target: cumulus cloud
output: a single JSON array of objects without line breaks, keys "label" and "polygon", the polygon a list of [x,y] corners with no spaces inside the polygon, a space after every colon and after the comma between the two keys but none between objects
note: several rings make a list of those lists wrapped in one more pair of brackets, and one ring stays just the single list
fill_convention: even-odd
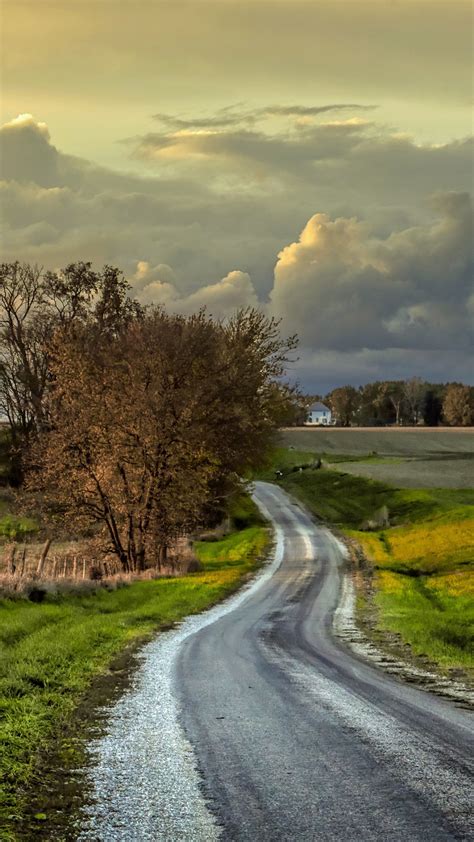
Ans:
[{"label": "cumulus cloud", "polygon": [[434,204],[440,217],[429,225],[412,227],[392,234],[384,239],[374,235],[369,225],[354,218],[331,218],[322,212],[312,216],[304,227],[299,238],[280,251],[274,270],[273,287],[268,301],[259,300],[248,273],[233,271],[217,283],[205,285],[190,295],[180,294],[170,267],[161,265],[154,267],[143,261],[139,262],[132,283],[140,300],[162,302],[175,311],[189,313],[204,306],[217,316],[224,318],[241,306],[261,306],[271,315],[281,318],[285,332],[299,334],[306,359],[316,354],[321,363],[331,360],[341,366],[343,360],[348,376],[354,365],[367,370],[392,354],[398,366],[406,363],[410,354],[419,353],[424,360],[429,353],[441,355],[445,360],[470,353],[472,322],[469,311],[473,298],[473,266],[471,246],[472,210],[468,194],[451,194],[436,197]]},{"label": "cumulus cloud", "polygon": [[58,183],[59,176],[58,169],[58,158],[56,150],[51,144],[49,132],[45,123],[35,121],[31,114],[21,114],[16,118],[4,124],[0,130],[1,147],[0,166],[0,175],[2,179],[24,182],[32,181],[45,187]]},{"label": "cumulus cloud", "polygon": [[318,213],[308,221],[299,238],[280,252],[276,266],[271,301],[273,312],[284,317],[290,331],[297,330],[307,346],[332,349],[386,348],[390,347],[435,349],[468,347],[472,325],[467,315],[468,301],[473,289],[472,226],[472,210],[468,194],[451,194],[437,197],[435,205],[442,218],[427,226],[418,226],[396,232],[384,239],[373,236],[367,223],[345,218],[332,219],[326,214]]},{"label": "cumulus cloud", "polygon": [[193,293],[186,295],[181,294],[174,282],[174,274],[172,268],[166,265],[160,265],[153,267],[146,261],[139,261],[135,272],[130,279],[133,291],[138,300],[145,304],[152,303],[166,305],[170,310],[188,314],[205,308],[217,318],[224,318],[229,316],[241,307],[251,306],[258,307],[259,302],[250,277],[247,273],[235,270],[230,272],[218,282],[203,286]]}]

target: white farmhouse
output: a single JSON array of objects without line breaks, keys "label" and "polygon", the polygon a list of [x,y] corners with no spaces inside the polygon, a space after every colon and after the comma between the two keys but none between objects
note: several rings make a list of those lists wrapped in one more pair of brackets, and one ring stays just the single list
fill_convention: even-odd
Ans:
[{"label": "white farmhouse", "polygon": [[333,425],[331,410],[327,406],[320,402],[316,402],[310,406],[308,410],[308,414],[306,424],[311,425]]}]

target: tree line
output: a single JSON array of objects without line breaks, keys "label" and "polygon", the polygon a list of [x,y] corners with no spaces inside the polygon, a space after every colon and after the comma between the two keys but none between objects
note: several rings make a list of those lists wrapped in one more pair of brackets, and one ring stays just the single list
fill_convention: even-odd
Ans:
[{"label": "tree line", "polygon": [[273,441],[275,431],[292,408],[295,391],[283,381],[287,361],[296,346],[296,338],[281,339],[278,322],[251,308],[241,310],[226,322],[217,321],[203,311],[188,317],[168,314],[162,307],[141,306],[129,296],[129,287],[118,269],[108,266],[96,273],[89,263],[72,263],[59,272],[49,272],[18,262],[0,265],[0,411],[9,424],[11,467],[15,482],[40,497],[52,522],[62,521],[78,530],[92,531],[99,552],[117,556],[125,572],[163,564],[169,547],[179,536],[221,521],[233,496],[241,489],[241,477],[261,465]]},{"label": "tree line", "polygon": [[469,426],[474,424],[474,388],[461,383],[436,384],[425,381],[418,376],[406,380],[378,381],[356,388],[349,385],[336,388],[324,396],[318,395],[304,396],[300,397],[297,413],[294,420],[296,424],[305,424],[308,408],[314,401],[321,400],[331,408],[336,423],[342,426],[417,425],[436,426],[443,424],[454,426]]}]

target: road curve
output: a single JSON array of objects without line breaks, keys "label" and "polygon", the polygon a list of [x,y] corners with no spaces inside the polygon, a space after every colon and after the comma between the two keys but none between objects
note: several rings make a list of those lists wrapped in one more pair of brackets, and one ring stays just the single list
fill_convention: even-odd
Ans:
[{"label": "road curve", "polygon": [[397,681],[358,659],[332,637],[332,619],[339,595],[343,561],[339,544],[327,530],[319,526],[277,486],[257,482],[255,490],[256,501],[274,524],[281,560],[279,568],[234,609],[184,639],[177,654],[174,689],[179,698],[181,724],[197,762],[204,797],[221,840],[289,840],[407,842],[470,839],[469,809],[472,803],[472,749],[474,744],[471,715],[450,703]]}]

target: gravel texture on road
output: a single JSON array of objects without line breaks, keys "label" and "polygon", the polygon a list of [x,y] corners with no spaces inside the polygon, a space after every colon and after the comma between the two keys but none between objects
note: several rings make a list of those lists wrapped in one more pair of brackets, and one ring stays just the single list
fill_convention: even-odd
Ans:
[{"label": "gravel texture on road", "polygon": [[84,811],[78,839],[85,842],[211,840],[354,842],[470,840],[469,817],[472,775],[473,722],[468,712],[436,696],[407,685],[364,661],[333,635],[333,616],[339,599],[345,562],[342,545],[276,486],[256,482],[255,497],[263,512],[274,524],[277,542],[273,561],[245,590],[208,612],[185,621],[177,630],[161,635],[143,649],[143,661],[131,690],[111,708],[107,732],[89,748],[94,762],[89,772],[95,798]]}]

